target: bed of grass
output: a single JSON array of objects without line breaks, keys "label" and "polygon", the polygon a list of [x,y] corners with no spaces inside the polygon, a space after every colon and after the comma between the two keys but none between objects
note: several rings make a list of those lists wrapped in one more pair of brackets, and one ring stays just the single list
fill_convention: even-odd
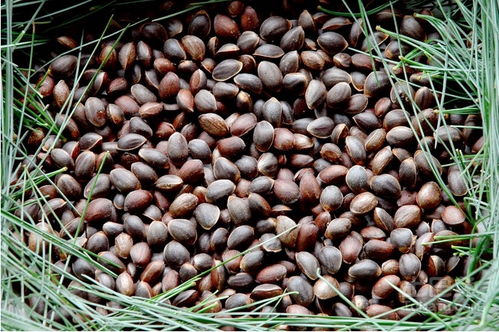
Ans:
[{"label": "bed of grass", "polygon": [[[440,126],[446,126],[445,114],[481,114],[484,145],[477,155],[467,155],[451,146],[447,147],[468,186],[468,193],[464,200],[468,217],[474,227],[473,241],[468,245],[454,248],[459,255],[471,258],[467,274],[451,287],[459,294],[453,300],[442,300],[457,309],[453,316],[431,312],[415,300],[408,306],[419,319],[413,322],[407,317],[397,322],[368,317],[360,311],[358,317],[290,316],[282,313],[254,314],[259,307],[278,304],[279,298],[254,303],[252,308],[240,308],[228,318],[209,312],[210,300],[190,309],[179,309],[168,304],[168,300],[180,292],[193,286],[195,279],[152,299],[127,297],[103,287],[91,280],[81,282],[45,258],[55,249],[100,265],[92,253],[81,249],[74,240],[63,240],[35,228],[36,221],[23,214],[15,215],[14,210],[34,204],[44,204],[45,199],[37,188],[40,183],[50,183],[57,172],[43,173],[40,162],[27,155],[23,142],[30,129],[42,127],[59,136],[63,133],[43,106],[32,79],[37,64],[47,56],[38,54],[37,50],[47,44],[49,32],[75,25],[83,18],[98,13],[111,13],[125,6],[144,5],[152,1],[140,0],[103,2],[87,0],[68,6],[54,0],[2,1],[1,85],[2,114],[1,119],[1,275],[1,328],[5,330],[120,330],[215,330],[227,325],[239,330],[272,329],[287,326],[291,329],[321,329],[432,330],[497,329],[499,325],[499,145],[499,25],[499,2],[486,0],[425,2],[434,9],[435,16],[418,15],[440,33],[442,40],[420,42],[400,35],[395,31],[382,31],[415,46],[417,50],[404,55],[397,61],[382,61],[386,67],[409,65],[422,71],[429,76],[441,116]],[[80,289],[98,297],[120,304],[122,308],[103,315],[100,309],[106,307],[74,295]],[[118,39],[127,27],[111,30],[112,15],[100,37],[85,46],[96,51],[100,41],[110,38]],[[49,244],[39,253],[32,252],[21,239],[31,232],[35,232]],[[383,8],[396,7],[401,3],[392,2],[377,8],[359,6],[361,11],[336,13],[367,21],[366,15]],[[206,4],[223,1],[213,0],[192,4],[176,12],[167,13],[162,19],[198,8]],[[432,58],[431,65],[417,62],[420,53]],[[72,114],[74,104],[69,101],[60,111],[65,114]],[[447,194],[452,195],[437,173],[437,180]],[[380,50],[374,47],[370,55],[379,59]],[[372,33],[377,28],[370,26],[364,33]],[[414,106],[406,110],[411,113],[420,111]],[[407,82],[407,76],[391,80]],[[75,281],[70,288],[63,286],[69,281]],[[452,107],[457,99],[463,107]],[[78,68],[76,78],[86,69]],[[430,146],[423,149],[429,154]]]}]

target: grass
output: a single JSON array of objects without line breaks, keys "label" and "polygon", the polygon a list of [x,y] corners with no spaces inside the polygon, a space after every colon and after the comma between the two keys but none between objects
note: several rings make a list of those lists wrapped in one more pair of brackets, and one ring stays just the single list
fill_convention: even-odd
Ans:
[{"label": "grass", "polygon": [[[469,189],[464,199],[466,213],[476,229],[473,236],[457,236],[461,239],[476,238],[475,245],[464,245],[454,248],[459,255],[470,260],[468,274],[452,286],[459,296],[451,300],[442,300],[456,308],[454,316],[428,312],[427,305],[412,299],[406,308],[414,311],[412,315],[427,313],[417,321],[410,321],[407,317],[398,321],[383,320],[378,317],[350,317],[292,316],[277,312],[257,314],[254,309],[267,305],[276,306],[281,297],[255,303],[251,308],[238,308],[228,317],[206,311],[209,301],[197,307],[180,309],[168,304],[179,293],[192,287],[195,279],[149,300],[123,296],[90,280],[82,282],[48,259],[56,250],[88,261],[106,271],[93,254],[79,247],[75,240],[64,240],[37,228],[36,222],[23,211],[17,216],[13,211],[33,204],[44,205],[46,200],[37,188],[41,182],[50,182],[61,170],[45,174],[41,168],[41,162],[29,155],[23,144],[29,128],[44,127],[59,137],[64,133],[43,105],[41,98],[31,84],[39,48],[47,43],[46,34],[78,22],[74,12],[83,11],[92,15],[144,2],[140,0],[124,2],[112,1],[103,5],[91,0],[53,9],[54,1],[38,0],[27,2],[8,0],[2,3],[2,60],[1,171],[1,267],[2,279],[1,328],[7,330],[117,330],[121,329],[134,330],[214,330],[226,326],[241,330],[261,330],[287,326],[293,329],[332,328],[340,330],[362,329],[431,330],[496,329],[499,324],[499,228],[499,129],[499,10],[497,2],[482,0],[464,3],[457,1],[452,5],[438,1],[430,3],[440,15],[436,17],[417,15],[440,32],[441,41],[418,41],[366,24],[364,33],[372,33],[377,29],[417,48],[395,61],[382,60],[379,48],[372,44],[370,55],[388,68],[392,66],[408,66],[423,71],[430,79],[432,89],[435,93],[441,120],[439,126],[447,126],[445,115],[479,113],[483,121],[479,128],[483,131],[485,139],[483,147],[477,155],[467,155],[451,146],[446,146]],[[398,4],[390,3],[368,10],[360,3],[359,10],[333,13],[369,22],[366,15]],[[125,28],[112,31],[106,28],[97,40],[83,44],[95,51],[101,41],[112,38],[116,40],[125,32]],[[198,2],[155,20],[161,21],[221,0]],[[35,253],[22,241],[31,231],[39,235],[42,244]],[[90,300],[75,295],[75,291],[83,291],[102,300],[97,308]],[[419,53],[431,57],[431,64],[417,62]],[[402,77],[391,76],[392,83],[409,81],[405,71]],[[69,102],[63,108],[64,115],[71,115],[75,106]],[[437,172],[436,179],[446,193],[451,194]],[[119,309],[106,308],[107,301],[119,304]],[[27,67],[21,67],[18,55],[26,58]],[[413,105],[406,110],[412,115],[420,111]],[[432,147],[422,146],[428,157]],[[76,77],[80,77],[85,68],[78,68]],[[109,315],[103,315],[100,309],[109,309]],[[435,241],[457,240],[443,237]],[[35,199],[28,199],[32,191]]]}]

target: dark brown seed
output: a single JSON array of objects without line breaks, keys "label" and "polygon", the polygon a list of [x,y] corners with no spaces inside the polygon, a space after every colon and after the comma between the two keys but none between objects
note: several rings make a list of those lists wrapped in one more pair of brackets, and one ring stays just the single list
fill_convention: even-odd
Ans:
[{"label": "dark brown seed", "polygon": [[410,249],[412,245],[413,239],[413,234],[411,230],[407,228],[397,228],[392,231],[390,235],[390,241],[399,251],[403,253],[407,253]]},{"label": "dark brown seed", "polygon": [[239,91],[239,89],[236,85],[232,83],[222,82],[217,82],[213,87],[212,92],[214,96],[218,99],[231,99],[236,97]]},{"label": "dark brown seed", "polygon": [[261,79],[257,76],[252,74],[246,73],[240,73],[234,77],[234,81],[239,88],[246,91],[250,92],[254,94],[260,94],[262,91],[263,87]]},{"label": "dark brown seed", "polygon": [[241,70],[243,66],[242,62],[232,59],[224,60],[218,64],[216,66],[213,70],[212,75],[214,80],[219,81],[225,81],[233,77],[238,74]]},{"label": "dark brown seed", "polygon": [[185,262],[189,261],[190,257],[190,253],[183,245],[176,241],[170,241],[165,247],[163,253],[165,261],[168,265],[174,268],[178,268]]},{"label": "dark brown seed", "polygon": [[227,135],[229,131],[229,129],[225,121],[222,117],[217,114],[213,113],[206,113],[208,114],[203,114],[198,117],[199,124],[203,130],[204,130],[209,134],[216,137],[223,137]]},{"label": "dark brown seed", "polygon": [[113,169],[110,173],[110,180],[113,186],[119,191],[123,193],[126,193],[133,190],[140,189],[140,183],[136,176],[131,172],[125,169],[119,168]]},{"label": "dark brown seed", "polygon": [[79,197],[82,193],[82,188],[81,186],[75,178],[68,174],[62,174],[57,180],[56,184],[59,189],[65,196],[71,199],[71,198],[75,198]]},{"label": "dark brown seed", "polygon": [[95,253],[98,253],[102,251],[107,251],[109,248],[109,240],[107,236],[104,232],[100,231],[94,234],[88,238],[88,240],[86,244],[86,248],[91,251]]},{"label": "dark brown seed", "polygon": [[316,257],[310,253],[305,251],[302,251],[295,254],[296,262],[299,268],[309,279],[314,280],[318,279],[317,271],[319,267],[319,263]]},{"label": "dark brown seed", "polygon": [[350,219],[346,218],[334,218],[328,225],[325,234],[326,237],[332,240],[336,240],[344,237],[349,234],[352,225]]},{"label": "dark brown seed", "polygon": [[394,147],[402,147],[406,146],[412,142],[414,138],[412,130],[408,127],[402,126],[397,126],[388,131],[388,132],[386,136],[386,139],[389,144]]},{"label": "dark brown seed", "polygon": [[274,264],[266,267],[258,272],[255,279],[260,283],[264,284],[265,283],[272,283],[274,284],[280,281],[286,276],[287,272],[287,270],[285,266],[281,264]]},{"label": "dark brown seed", "polygon": [[241,26],[243,30],[256,30],[260,24],[258,17],[258,15],[254,8],[250,6],[246,6],[241,16]]},{"label": "dark brown seed", "polygon": [[253,241],[254,237],[254,230],[252,227],[245,225],[241,226],[237,226],[230,234],[227,241],[227,247],[230,249],[245,249]]},{"label": "dark brown seed", "polygon": [[298,234],[298,230],[297,225],[291,218],[284,216],[278,216],[276,224],[276,232],[279,236],[279,238],[284,245],[288,247],[293,248],[295,245]]},{"label": "dark brown seed", "polygon": [[344,17],[333,17],[325,22],[322,27],[323,32],[324,31],[329,31],[336,30],[341,28],[352,24],[352,23],[348,18]]},{"label": "dark brown seed", "polygon": [[193,245],[197,239],[197,234],[195,225],[187,219],[173,219],[168,222],[168,231],[172,238],[181,243],[188,245]]},{"label": "dark brown seed", "polygon": [[168,59],[174,62],[177,62],[182,60],[186,60],[187,56],[185,50],[177,39],[169,38],[171,39],[167,39],[164,43],[163,49],[164,53]]},{"label": "dark brown seed", "polygon": [[160,82],[158,89],[159,95],[161,99],[166,100],[175,96],[176,96],[180,89],[179,77],[172,71],[170,71],[166,73],[166,74]]},{"label": "dark brown seed", "polygon": [[390,307],[385,305],[377,304],[370,304],[366,309],[366,314],[370,317],[379,317],[384,319],[397,320],[400,318],[396,312],[392,312],[393,310],[394,309]]},{"label": "dark brown seed", "polygon": [[377,278],[381,275],[381,269],[377,263],[372,260],[368,259],[363,259],[349,268],[348,273],[350,277],[361,280]]},{"label": "dark brown seed", "polygon": [[114,245],[116,254],[120,257],[124,259],[128,258],[130,253],[130,251],[133,245],[133,240],[131,236],[129,234],[125,233],[121,233],[115,238]]},{"label": "dark brown seed", "polygon": [[189,151],[188,148],[188,144],[186,138],[180,133],[176,132],[170,136],[168,141],[167,154],[170,159],[175,163],[181,163],[187,159]]},{"label": "dark brown seed", "polygon": [[422,40],[424,39],[426,34],[424,29],[415,17],[407,15],[403,17],[400,28],[400,33],[408,36],[415,39]]},{"label": "dark brown seed", "polygon": [[197,110],[202,113],[207,113],[214,112],[218,109],[217,108],[216,100],[214,96],[210,91],[203,89],[202,89],[195,95],[194,100],[194,104]]},{"label": "dark brown seed", "polygon": [[300,55],[300,58],[304,66],[308,69],[312,71],[320,71],[324,68],[326,63],[324,57],[318,52],[320,51],[312,51],[308,50],[306,51],[302,51]]},{"label": "dark brown seed", "polygon": [[117,146],[118,150],[125,151],[130,151],[135,150],[139,148],[146,143],[146,139],[144,136],[134,133],[130,133],[125,135],[118,140],[118,144]]},{"label": "dark brown seed", "polygon": [[324,268],[326,272],[333,275],[337,273],[340,269],[342,264],[342,255],[340,251],[336,247],[330,246],[325,246],[319,251],[318,258],[322,268]]},{"label": "dark brown seed", "polygon": [[319,172],[318,177],[318,178],[322,183],[327,184],[339,183],[343,181],[348,171],[348,168],[342,165],[332,165]]},{"label": "dark brown seed", "polygon": [[112,202],[108,199],[104,198],[98,198],[93,200],[89,203],[86,211],[85,220],[91,223],[94,222],[103,221],[111,219],[116,213],[115,209]]},{"label": "dark brown seed", "polygon": [[313,287],[314,294],[318,299],[323,300],[327,300],[332,298],[338,295],[337,290],[339,288],[339,284],[337,280],[329,275],[325,275],[323,278],[316,281]]},{"label": "dark brown seed", "polygon": [[51,72],[54,76],[58,76],[66,78],[72,76],[76,68],[77,62],[77,57],[73,55],[64,55],[54,60],[51,64],[49,68]]},{"label": "dark brown seed", "polygon": [[368,189],[368,175],[365,168],[362,166],[356,165],[349,169],[347,175],[346,173],[345,181],[347,185],[353,193],[358,194]]},{"label": "dark brown seed", "polygon": [[421,221],[421,210],[419,206],[415,205],[404,205],[399,208],[396,212],[394,216],[394,221],[397,228],[405,227],[406,228],[413,228],[417,226]]},{"label": "dark brown seed", "polygon": [[399,261],[399,265],[400,275],[406,280],[412,282],[416,279],[419,274],[421,270],[421,262],[416,255],[410,253],[401,255]]},{"label": "dark brown seed", "polygon": [[340,52],[344,51],[348,47],[348,43],[343,36],[335,32],[328,31],[328,32],[321,33],[317,39],[317,43],[321,48],[323,50],[329,54],[333,55]]},{"label": "dark brown seed", "polygon": [[390,98],[392,102],[398,104],[402,101],[402,104],[407,104],[414,100],[414,89],[406,82],[398,81],[400,82],[396,82],[390,91]]},{"label": "dark brown seed", "polygon": [[156,188],[169,192],[172,191],[176,191],[182,187],[183,183],[182,179],[178,176],[169,174],[163,176],[158,179],[155,183]]},{"label": "dark brown seed", "polygon": [[140,242],[134,245],[133,245],[130,251],[130,255],[132,262],[138,266],[143,267],[144,267],[150,262],[152,253],[150,248],[146,242]]},{"label": "dark brown seed", "polygon": [[136,212],[144,210],[148,206],[149,206],[152,201],[152,195],[149,191],[145,190],[139,190],[130,191],[125,198],[124,205],[124,211],[129,212]]},{"label": "dark brown seed", "polygon": [[362,244],[359,239],[351,235],[349,235],[340,243],[339,247],[343,260],[346,264],[350,264],[354,263],[357,259],[362,249]]},{"label": "dark brown seed", "polygon": [[166,243],[168,235],[168,229],[166,225],[162,222],[160,221],[152,221],[148,228],[147,227],[147,232],[146,236],[148,245],[152,247],[152,248],[159,247],[160,247]]},{"label": "dark brown seed", "polygon": [[[201,38],[208,36],[210,32],[211,28],[211,21],[209,16],[207,12],[203,10],[199,10],[201,11],[197,12],[189,25],[188,29],[188,33],[199,36]],[[179,26],[177,30],[179,32],[175,34],[182,33],[182,24],[179,20]],[[170,31],[169,35],[171,36],[173,35]]]},{"label": "dark brown seed", "polygon": [[263,118],[266,120],[272,125],[276,127],[280,126],[282,122],[282,104],[274,97],[272,97],[264,103],[262,110],[263,114]]},{"label": "dark brown seed", "polygon": [[332,87],[327,93],[326,100],[328,107],[333,108],[340,106],[346,103],[350,99],[351,95],[351,90],[350,85],[346,82],[339,82]]},{"label": "dark brown seed", "polygon": [[258,76],[265,87],[271,91],[276,92],[281,91],[283,76],[278,66],[272,62],[266,61],[261,61],[258,66]]},{"label": "dark brown seed", "polygon": [[130,90],[132,95],[137,101],[140,105],[144,104],[148,102],[156,102],[157,98],[154,93],[149,90],[148,88],[141,84],[136,84],[132,86]]},{"label": "dark brown seed", "polygon": [[370,180],[370,185],[371,189],[376,196],[389,197],[399,197],[401,192],[401,187],[397,179],[393,176],[389,174],[383,174],[374,176]]},{"label": "dark brown seed", "polygon": [[423,209],[432,209],[437,207],[440,203],[442,201],[440,188],[436,182],[431,181],[424,184],[419,191],[416,197],[416,201],[419,206]]},{"label": "dark brown seed", "polygon": [[325,101],[327,93],[326,87],[322,81],[316,80],[311,80],[306,90],[305,95],[306,104],[309,109],[316,109]]},{"label": "dark brown seed", "polygon": [[231,217],[231,221],[236,225],[242,224],[248,222],[251,217],[251,212],[248,199],[241,198],[234,196],[229,196],[227,202],[227,206],[229,214]]},{"label": "dark brown seed", "polygon": [[125,71],[132,66],[137,56],[135,44],[131,42],[123,45],[120,50],[118,55],[118,59],[121,66]]},{"label": "dark brown seed", "polygon": [[208,185],[206,195],[206,199],[210,202],[215,202],[221,199],[230,195],[234,192],[236,186],[232,181],[224,179],[214,181]]},{"label": "dark brown seed", "polygon": [[223,156],[232,159],[239,157],[242,153],[246,147],[245,142],[240,138],[236,136],[231,137],[219,140],[217,146],[219,153]]},{"label": "dark brown seed", "polygon": [[289,129],[285,128],[276,128],[274,133],[274,141],[273,146],[278,150],[285,151],[289,151],[293,149],[294,147],[295,140],[295,136],[293,134]]},{"label": "dark brown seed", "polygon": [[369,97],[373,97],[378,96],[382,94],[388,90],[390,86],[390,82],[386,73],[382,71],[374,71],[369,74],[366,79],[364,83],[364,94]]},{"label": "dark brown seed", "polygon": [[447,177],[448,186],[452,193],[456,196],[464,196],[467,192],[467,187],[463,177],[462,178],[461,172],[457,169],[455,170],[450,168]]},{"label": "dark brown seed", "polygon": [[151,166],[157,169],[161,169],[168,168],[168,159],[164,153],[157,149],[143,147],[138,151],[138,155],[146,162]]},{"label": "dark brown seed", "polygon": [[457,225],[461,224],[465,221],[466,217],[462,210],[455,206],[448,206],[441,212],[441,217],[444,222],[449,225]]},{"label": "dark brown seed", "polygon": [[190,113],[194,112],[194,97],[189,89],[185,89],[181,88],[176,96],[176,101],[179,108],[181,110],[185,112]]},{"label": "dark brown seed", "polygon": [[109,193],[111,186],[110,176],[107,174],[98,174],[89,181],[85,187],[83,191],[83,196],[86,198],[91,198],[106,197]]},{"label": "dark brown seed", "polygon": [[345,139],[345,146],[347,154],[348,154],[354,163],[361,165],[365,164],[366,154],[366,153],[363,142],[361,139],[355,136],[347,136]]},{"label": "dark brown seed", "polygon": [[220,208],[215,205],[207,203],[200,203],[196,208],[193,213],[196,220],[203,229],[209,230],[215,226],[218,221],[220,217]]},{"label": "dark brown seed", "polygon": [[280,38],[289,30],[290,26],[290,22],[282,17],[278,16],[271,16],[262,22],[260,26],[260,37],[265,40],[269,42],[277,41]]},{"label": "dark brown seed", "polygon": [[279,200],[284,204],[292,204],[298,201],[300,195],[300,191],[298,185],[292,181],[276,180],[274,184],[274,193]]},{"label": "dark brown seed", "polygon": [[229,17],[224,15],[219,14],[215,16],[213,23],[215,34],[222,39],[233,40],[237,39],[240,35],[240,32],[237,23]]},{"label": "dark brown seed", "polygon": [[282,37],[280,41],[280,46],[285,52],[297,50],[301,49],[304,43],[305,35],[304,28],[300,26],[296,26],[298,27],[293,28],[285,33]]},{"label": "dark brown seed", "polygon": [[299,276],[294,276],[288,279],[287,286],[288,291],[295,293],[291,294],[290,295],[295,302],[300,305],[304,306],[308,306],[313,302],[314,298],[314,294],[313,287],[309,284],[307,280]]},{"label": "dark brown seed", "polygon": [[316,26],[314,19],[311,14],[307,10],[303,10],[300,14],[298,18],[297,23],[300,27],[301,25],[305,31],[310,32],[316,32],[317,27]]},{"label": "dark brown seed", "polygon": [[256,124],[253,135],[253,141],[256,147],[259,151],[264,152],[269,150],[273,143],[274,137],[274,128],[269,122],[265,121],[261,121]]},{"label": "dark brown seed", "polygon": [[199,61],[203,60],[205,56],[205,45],[203,41],[198,37],[194,35],[185,35],[181,40],[183,48],[190,57],[192,60]]},{"label": "dark brown seed", "polygon": [[338,209],[342,205],[343,201],[343,194],[337,186],[332,185],[324,188],[320,196],[320,203],[322,207],[325,211],[334,211]]},{"label": "dark brown seed", "polygon": [[191,213],[196,207],[198,203],[198,199],[195,195],[188,193],[183,193],[176,198],[171,204],[169,208],[169,212],[173,218],[182,217],[187,215]]},{"label": "dark brown seed", "polygon": [[372,152],[377,151],[384,145],[386,136],[386,132],[383,128],[379,128],[372,131],[365,140],[364,147],[365,145],[366,152]]},{"label": "dark brown seed", "polygon": [[259,59],[268,60],[274,60],[280,58],[284,55],[284,51],[278,46],[271,44],[263,44],[257,48],[253,54],[253,56]]},{"label": "dark brown seed", "polygon": [[260,40],[259,36],[253,31],[244,31],[240,36],[237,41],[237,45],[242,52],[247,53],[253,53],[253,52],[259,44]]},{"label": "dark brown seed", "polygon": [[374,194],[368,192],[364,192],[354,197],[350,204],[350,211],[355,214],[365,214],[369,212],[375,208],[378,203],[377,197],[373,195]]},{"label": "dark brown seed", "polygon": [[135,286],[134,282],[132,278],[128,272],[123,272],[117,277],[116,282],[116,290],[120,293],[127,296],[132,296],[135,292]]},{"label": "dark brown seed", "polygon": [[302,95],[305,93],[308,83],[308,81],[307,76],[300,72],[295,73],[295,72],[291,73],[287,73],[283,78],[283,85],[284,89],[290,92],[297,93],[298,95]]},{"label": "dark brown seed", "polygon": [[273,284],[271,284],[265,283],[267,284],[262,284],[257,286],[253,289],[250,296],[256,300],[258,300],[270,298],[281,295],[283,293],[283,289],[277,285]]},{"label": "dark brown seed", "polygon": [[349,99],[345,109],[344,108],[344,113],[351,115],[359,114],[360,113],[365,110],[368,104],[368,98],[363,94],[356,94],[352,95],[350,99]]},{"label": "dark brown seed", "polygon": [[330,136],[334,128],[334,123],[332,119],[328,117],[319,117],[308,124],[307,128],[307,132],[311,134],[313,136],[319,138],[326,138]]}]

